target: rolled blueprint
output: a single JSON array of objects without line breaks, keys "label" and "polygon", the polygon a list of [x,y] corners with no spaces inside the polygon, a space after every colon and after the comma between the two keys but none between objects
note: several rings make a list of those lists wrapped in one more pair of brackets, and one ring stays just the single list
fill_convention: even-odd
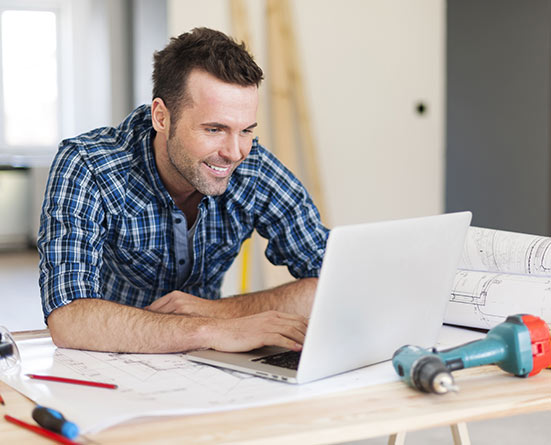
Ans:
[{"label": "rolled blueprint", "polygon": [[541,236],[510,232],[475,227],[471,227],[467,235],[463,253],[455,279],[445,319],[445,323],[471,327],[489,329],[505,320],[507,316],[520,313],[532,314],[541,317],[551,326],[551,238]]},{"label": "rolled blueprint", "polygon": [[475,227],[471,227],[468,231],[459,269],[545,276],[551,277],[551,238],[540,236]]}]

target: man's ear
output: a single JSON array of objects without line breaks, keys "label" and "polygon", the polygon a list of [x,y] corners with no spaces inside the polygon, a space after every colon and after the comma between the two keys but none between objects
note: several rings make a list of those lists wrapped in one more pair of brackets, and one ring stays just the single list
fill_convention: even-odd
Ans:
[{"label": "man's ear", "polygon": [[170,114],[164,102],[161,98],[155,98],[152,103],[151,110],[152,119],[152,123],[153,127],[157,133],[163,134],[168,137],[170,129]]}]

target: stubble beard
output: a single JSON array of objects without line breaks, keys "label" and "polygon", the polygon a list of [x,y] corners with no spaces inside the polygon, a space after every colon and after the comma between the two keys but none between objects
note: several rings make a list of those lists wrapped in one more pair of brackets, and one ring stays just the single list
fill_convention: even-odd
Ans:
[{"label": "stubble beard", "polygon": [[167,141],[167,152],[169,161],[173,167],[185,181],[189,183],[195,190],[204,195],[215,196],[223,194],[226,190],[233,171],[227,176],[223,178],[207,177],[206,173],[202,172],[203,166],[203,161],[198,161],[190,157],[187,153],[183,144],[174,137],[169,137]]}]

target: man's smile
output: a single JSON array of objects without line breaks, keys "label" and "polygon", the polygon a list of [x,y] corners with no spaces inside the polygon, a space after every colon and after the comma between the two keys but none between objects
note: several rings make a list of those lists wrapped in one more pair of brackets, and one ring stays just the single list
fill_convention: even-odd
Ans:
[{"label": "man's smile", "polygon": [[222,166],[218,166],[213,164],[211,164],[205,161],[204,164],[213,172],[218,176],[224,176],[231,171],[231,165]]}]

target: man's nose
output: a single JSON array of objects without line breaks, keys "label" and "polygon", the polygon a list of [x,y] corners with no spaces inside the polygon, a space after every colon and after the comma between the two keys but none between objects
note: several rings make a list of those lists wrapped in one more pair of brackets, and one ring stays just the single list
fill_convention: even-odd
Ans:
[{"label": "man's nose", "polygon": [[241,149],[239,135],[230,135],[225,142],[223,149],[220,154],[225,158],[233,162],[237,162],[241,159],[243,155]]}]

